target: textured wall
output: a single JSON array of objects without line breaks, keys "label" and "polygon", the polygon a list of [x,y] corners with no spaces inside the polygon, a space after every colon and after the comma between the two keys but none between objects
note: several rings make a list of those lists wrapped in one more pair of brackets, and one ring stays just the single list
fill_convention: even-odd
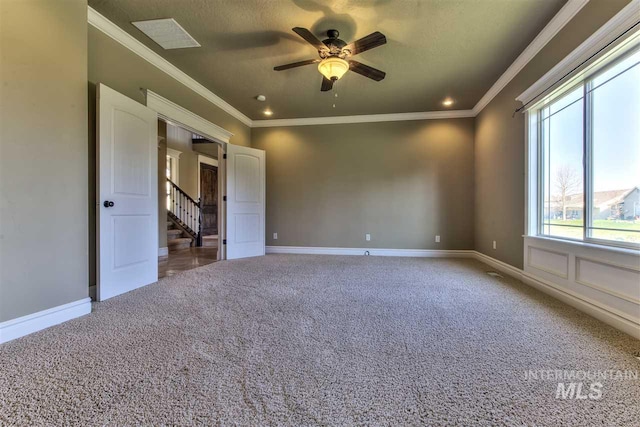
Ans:
[{"label": "textured wall", "polygon": [[[540,78],[628,3],[628,0],[591,0],[554,38],[483,110],[476,119],[475,150],[475,180],[476,184],[475,235],[476,250],[519,268],[523,266],[524,202],[525,180],[524,157],[524,115],[518,114],[512,118],[513,111],[521,105],[514,99]],[[497,240],[497,250],[492,249],[492,241]]]},{"label": "textured wall", "polygon": [[[415,121],[278,128],[253,128],[252,146],[266,151],[267,177],[267,245],[433,249],[473,249],[473,119]],[[435,234],[441,235],[441,244],[434,243]],[[373,234],[370,242],[365,242],[365,233]],[[272,239],[274,231],[278,233],[279,240]]]},{"label": "textured wall", "polygon": [[88,260],[87,163],[87,4],[82,0],[53,1],[49,0],[25,0],[21,1],[0,1],[0,286],[0,322],[81,299],[87,297]]}]

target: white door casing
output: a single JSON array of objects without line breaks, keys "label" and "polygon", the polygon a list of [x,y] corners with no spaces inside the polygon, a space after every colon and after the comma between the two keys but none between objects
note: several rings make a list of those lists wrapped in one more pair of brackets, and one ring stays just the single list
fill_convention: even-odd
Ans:
[{"label": "white door casing", "polygon": [[226,259],[233,259],[265,255],[265,186],[266,182],[265,165],[265,152],[261,150],[227,144],[227,160],[226,164],[227,174],[227,201],[226,205],[227,213]]},{"label": "white door casing", "polygon": [[158,275],[157,253],[158,249],[157,126],[157,116],[156,112],[100,83],[97,88],[97,120],[98,142],[97,157],[97,299],[101,301],[157,281]]}]

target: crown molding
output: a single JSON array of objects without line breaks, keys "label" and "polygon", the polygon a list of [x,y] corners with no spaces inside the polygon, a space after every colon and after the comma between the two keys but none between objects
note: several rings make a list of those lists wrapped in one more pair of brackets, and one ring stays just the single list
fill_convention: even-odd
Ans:
[{"label": "crown molding", "polygon": [[245,115],[149,48],[92,8],[88,6],[88,23],[189,88],[251,128],[291,126],[318,125],[399,121],[442,119],[475,117],[540,51],[590,0],[569,0],[477,103],[472,110],[435,111],[421,112],[346,116],[320,117],[289,119],[253,120]]},{"label": "crown molding", "polygon": [[478,102],[473,109],[475,115],[479,114],[485,106],[499,94],[517,75],[557,34],[590,0],[569,0],[508,68]]},{"label": "crown molding", "polygon": [[634,25],[638,23],[640,15],[640,0],[633,0],[628,4],[595,32],[561,61],[515,99],[524,104],[531,102],[538,95],[550,88],[554,83],[588,59],[597,52],[602,49]]},{"label": "crown molding", "polygon": [[403,113],[364,115],[340,116],[287,119],[259,120],[254,120],[252,127],[254,128],[317,125],[345,124],[362,123],[382,122],[401,121],[424,120],[444,119],[463,118],[474,117],[475,115],[472,110],[453,110],[451,111],[441,111],[423,112]]},{"label": "crown molding", "polygon": [[252,120],[201,84],[146,46],[91,7],[89,5],[88,10],[88,23],[145,60],[186,86],[246,125],[251,126]]}]

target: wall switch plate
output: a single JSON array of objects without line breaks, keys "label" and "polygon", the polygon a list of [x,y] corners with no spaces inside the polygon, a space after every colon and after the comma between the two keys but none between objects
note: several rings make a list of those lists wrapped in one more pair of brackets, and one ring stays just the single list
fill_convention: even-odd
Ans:
[{"label": "wall switch plate", "polygon": [[371,239],[371,234],[367,234],[369,233],[365,234],[365,237],[366,241],[370,241]]},{"label": "wall switch plate", "polygon": [[276,232],[277,233],[273,233],[273,239],[276,240],[278,239],[278,233]]},{"label": "wall switch plate", "polygon": [[440,236],[438,235],[435,236],[435,241],[436,243],[440,243]]},{"label": "wall switch plate", "polygon": [[493,242],[493,248],[494,250],[497,249],[497,244],[495,240]]}]

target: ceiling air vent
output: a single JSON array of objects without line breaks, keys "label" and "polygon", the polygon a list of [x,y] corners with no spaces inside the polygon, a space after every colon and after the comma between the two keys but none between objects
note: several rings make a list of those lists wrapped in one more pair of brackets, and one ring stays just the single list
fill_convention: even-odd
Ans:
[{"label": "ceiling air vent", "polygon": [[166,19],[160,19],[131,22],[135,26],[165,50],[173,49],[201,47],[201,45],[179,24],[171,17]]}]

